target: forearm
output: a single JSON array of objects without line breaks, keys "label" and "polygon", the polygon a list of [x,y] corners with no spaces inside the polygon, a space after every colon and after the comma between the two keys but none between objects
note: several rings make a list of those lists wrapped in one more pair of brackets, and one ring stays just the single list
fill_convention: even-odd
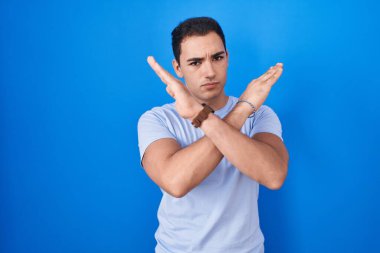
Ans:
[{"label": "forearm", "polygon": [[[173,154],[167,161],[167,177],[170,178],[173,183],[172,187],[176,188],[180,195],[184,195],[199,184],[209,175],[210,175],[223,158],[223,154],[218,149],[212,141],[206,136],[205,136],[197,141]],[[242,114],[238,109],[237,111],[235,107],[222,121],[229,125],[237,131],[240,130],[248,116]]]},{"label": "forearm", "polygon": [[211,115],[203,122],[201,127],[205,134],[214,144],[219,151],[238,169],[244,174],[271,189],[276,189],[282,182],[286,173],[286,165],[285,163],[272,147],[265,143],[253,139],[245,135],[230,125],[224,122],[214,115]]},{"label": "forearm", "polygon": [[[205,137],[181,150],[176,142],[170,152],[163,152],[165,158],[157,158],[160,168],[160,173],[155,177],[163,185],[170,185],[167,189],[175,189],[176,194],[177,192],[186,193],[197,185],[212,172],[224,156],[244,173],[261,182],[265,182],[263,171],[271,171],[279,162],[278,158],[274,154],[274,150],[270,148],[269,144],[259,143],[250,139],[239,131],[242,126],[248,117],[247,110],[240,110],[242,106],[236,106],[224,121],[212,114],[203,122],[201,127],[205,133]],[[167,86],[167,91],[176,101],[176,109],[180,116],[186,119],[193,119],[201,109],[200,105],[182,82],[171,75],[166,71],[155,61],[153,57],[148,57],[147,61],[160,78]],[[279,63],[272,67],[264,74],[258,78],[251,81],[240,98],[254,104],[258,109],[267,97],[272,86],[278,79],[282,72],[282,64]],[[250,158],[253,154],[256,158],[252,162]],[[267,137],[265,143],[271,143],[267,141],[272,137]],[[277,138],[274,145],[279,146]],[[259,167],[259,171],[255,171],[256,167]],[[244,161],[239,161],[241,157]]]}]

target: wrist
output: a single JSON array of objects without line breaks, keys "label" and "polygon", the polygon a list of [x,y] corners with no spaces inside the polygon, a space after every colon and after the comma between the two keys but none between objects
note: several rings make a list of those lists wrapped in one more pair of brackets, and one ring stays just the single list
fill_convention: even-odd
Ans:
[{"label": "wrist", "polygon": [[243,102],[238,102],[233,109],[234,113],[245,119],[246,119],[255,111],[252,106],[247,103]]},{"label": "wrist", "polygon": [[202,109],[191,122],[194,127],[196,128],[200,127],[203,121],[207,119],[209,114],[213,114],[215,112],[213,108],[212,108],[208,105],[206,103],[202,103]]},{"label": "wrist", "polygon": [[243,126],[250,114],[250,110],[244,106],[243,106],[239,104],[241,103],[235,105],[235,106],[228,114],[223,120],[230,125],[236,129],[241,129],[242,125]]},{"label": "wrist", "polygon": [[203,110],[203,106],[201,104],[197,103],[193,106],[193,111],[192,116],[188,119],[192,122],[193,122],[195,118],[196,118],[199,113],[199,112]]}]

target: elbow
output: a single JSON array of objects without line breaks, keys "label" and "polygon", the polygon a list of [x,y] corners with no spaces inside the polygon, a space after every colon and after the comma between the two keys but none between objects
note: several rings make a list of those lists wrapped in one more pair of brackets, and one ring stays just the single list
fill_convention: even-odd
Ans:
[{"label": "elbow", "polygon": [[175,198],[181,198],[185,196],[188,192],[180,188],[170,187],[172,188],[168,188],[168,190],[166,192],[170,195]]},{"label": "elbow", "polygon": [[277,174],[273,176],[266,186],[267,186],[268,189],[273,190],[277,190],[281,189],[285,181],[287,174],[287,165],[281,172],[275,173]]},{"label": "elbow", "polygon": [[277,190],[281,189],[282,185],[283,187],[284,180],[272,180],[271,182],[267,184],[267,188],[271,190]]},{"label": "elbow", "polygon": [[180,198],[184,197],[187,193],[183,192],[170,192],[172,193],[167,193],[169,194],[173,197],[176,198]]},{"label": "elbow", "polygon": [[160,169],[161,173],[159,180],[159,185],[162,190],[163,190],[168,194],[175,198],[182,198],[192,189],[189,187],[188,186],[190,182],[188,182],[183,174],[178,172],[179,171],[174,168],[169,168],[169,164],[168,166],[167,164],[166,169]]},{"label": "elbow", "polygon": [[167,182],[164,188],[165,192],[172,196],[173,197],[177,198],[181,198],[185,196],[189,191],[184,185],[184,183],[177,180],[170,179],[172,180],[170,180],[165,181]]},{"label": "elbow", "polygon": [[267,187],[272,190],[277,190],[281,189],[284,183],[287,176],[288,171],[289,155],[286,150],[286,153],[282,159],[280,159],[280,163],[278,163],[272,171],[274,172],[272,175],[271,179],[269,181],[269,185],[268,183]]}]

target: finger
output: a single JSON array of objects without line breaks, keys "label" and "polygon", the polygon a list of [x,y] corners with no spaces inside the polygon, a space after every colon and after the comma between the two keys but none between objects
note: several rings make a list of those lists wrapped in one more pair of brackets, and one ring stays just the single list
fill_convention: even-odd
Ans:
[{"label": "finger", "polygon": [[262,79],[260,80],[264,81],[264,82],[276,77],[278,75],[278,71],[283,69],[283,65],[282,63],[278,63],[274,66],[270,67],[270,68],[265,76],[265,74],[264,74]]},{"label": "finger", "polygon": [[266,80],[272,71],[272,68],[274,67],[270,67],[267,71],[258,78],[257,79],[257,80],[262,81]]},{"label": "finger", "polygon": [[283,63],[280,62],[275,65],[277,67],[283,68]]},{"label": "finger", "polygon": [[273,74],[271,78],[269,78],[266,82],[267,84],[273,86],[271,85],[275,84],[282,74],[283,70],[282,68],[278,68],[278,69],[275,74]]},{"label": "finger", "polygon": [[149,56],[147,59],[148,63],[150,66],[155,72],[164,83],[167,84],[168,82],[167,77],[166,79],[165,71],[156,61],[152,56]]},{"label": "finger", "polygon": [[277,67],[276,71],[271,78],[272,79],[277,79],[282,75],[283,69],[282,65],[277,65]]},{"label": "finger", "polygon": [[151,67],[164,83],[168,85],[171,82],[175,81],[176,79],[168,72],[158,64],[154,58],[155,57],[149,56],[147,59],[148,62]]},{"label": "finger", "polygon": [[271,77],[269,78],[271,79],[273,79],[277,78],[277,80],[279,76],[281,76],[283,69],[283,65],[282,63],[278,63],[272,68],[276,70],[275,71]]},{"label": "finger", "polygon": [[268,79],[272,77],[272,76],[276,71],[278,68],[278,67],[276,64],[275,66],[271,66],[267,71],[268,72],[266,72],[257,79],[258,81],[263,82],[267,81]]},{"label": "finger", "polygon": [[166,88],[167,93],[172,97],[175,98],[175,96],[171,89],[170,89],[168,85]]}]

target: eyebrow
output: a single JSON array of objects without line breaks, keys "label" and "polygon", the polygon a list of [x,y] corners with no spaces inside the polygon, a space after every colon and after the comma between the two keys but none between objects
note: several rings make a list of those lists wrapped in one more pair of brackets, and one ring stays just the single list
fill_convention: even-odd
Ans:
[{"label": "eyebrow", "polygon": [[[204,58],[202,57],[193,57],[195,58],[191,58],[187,60],[187,62],[198,61],[204,60]],[[212,55],[213,59],[214,58],[223,54],[225,54],[225,51],[222,51],[218,52]]]}]

